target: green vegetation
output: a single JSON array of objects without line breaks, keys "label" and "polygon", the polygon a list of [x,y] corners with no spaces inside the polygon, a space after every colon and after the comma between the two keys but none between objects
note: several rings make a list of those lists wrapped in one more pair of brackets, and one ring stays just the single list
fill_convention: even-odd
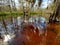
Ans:
[{"label": "green vegetation", "polygon": [[[24,16],[24,12],[22,11],[19,12],[17,11],[13,12],[0,12],[0,20],[3,16],[4,19],[11,17],[23,16]],[[33,16],[44,15],[46,14],[46,11],[42,10],[38,11],[37,12],[35,11],[28,12],[29,17],[30,16]]]},{"label": "green vegetation", "polygon": [[[21,11],[22,12],[0,12],[0,16],[6,16],[11,15],[12,16],[16,15],[20,15],[20,16],[25,14]],[[28,12],[32,15],[35,15],[39,13],[36,12]]]},{"label": "green vegetation", "polygon": [[[12,17],[23,16],[25,14],[22,12],[0,12],[0,20],[3,16],[3,18],[8,18],[12,16]],[[37,15],[39,13],[34,12],[30,12],[30,15]]]}]

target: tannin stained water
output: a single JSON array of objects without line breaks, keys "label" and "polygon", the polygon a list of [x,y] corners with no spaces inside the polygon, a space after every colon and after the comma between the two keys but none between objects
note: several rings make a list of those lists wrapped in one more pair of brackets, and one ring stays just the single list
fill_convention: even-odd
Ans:
[{"label": "tannin stained water", "polygon": [[[15,37],[13,38],[9,41],[8,45],[59,45],[60,43],[59,43],[60,41],[58,41],[59,39],[57,39],[57,36],[60,36],[59,34],[60,34],[59,31],[60,30],[60,24],[54,24],[54,23],[49,24],[51,23],[47,24],[46,28],[44,25],[41,25],[45,27],[43,28],[40,27],[41,24],[43,24],[43,23],[40,24],[40,23],[38,24],[38,23],[36,24],[36,22],[32,22],[30,23],[30,22],[26,23],[23,22],[23,23],[20,21],[20,19],[18,18],[19,21],[18,22],[21,22],[17,24],[17,20],[14,19],[13,23],[14,25],[10,25],[10,24],[8,24],[8,30],[11,35],[13,32],[15,33]],[[11,27],[10,26],[12,26],[11,33],[10,33],[10,31],[9,31]],[[19,25],[17,27],[15,25]],[[7,21],[6,21],[7,22]],[[10,22],[9,22],[10,23]],[[22,24],[21,23],[22,23]],[[45,23],[44,23],[45,24]],[[2,26],[3,27],[3,26]],[[15,28],[14,28],[15,27]],[[16,32],[15,32],[16,31]]]},{"label": "tannin stained water", "polygon": [[[26,23],[22,25],[21,31],[16,34],[16,37],[14,38],[14,40],[11,41],[10,45],[59,45],[58,39],[56,38],[57,37],[57,31],[58,29],[57,29],[57,26],[60,27],[60,26],[57,25],[57,24],[50,24],[46,27],[46,29],[42,29],[42,30],[41,29],[38,29],[38,27],[34,27],[33,25],[30,24],[26,24]],[[40,32],[43,32],[42,34]],[[57,30],[56,29],[57,29]]]}]

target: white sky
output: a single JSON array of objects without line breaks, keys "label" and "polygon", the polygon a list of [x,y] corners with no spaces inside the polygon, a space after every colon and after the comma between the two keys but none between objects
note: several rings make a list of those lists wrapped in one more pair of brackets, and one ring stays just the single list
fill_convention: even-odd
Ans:
[{"label": "white sky", "polygon": [[47,6],[51,4],[53,1],[51,0],[43,0],[42,5],[41,3],[41,8],[47,8]]},{"label": "white sky", "polygon": [[19,1],[17,0],[15,0],[16,6],[19,6]]},{"label": "white sky", "polygon": [[[41,8],[45,8],[53,1],[51,0],[43,0],[41,7]],[[16,4],[16,6],[19,6],[19,4],[18,0],[15,0]],[[35,4],[39,3],[38,2],[38,0],[36,0],[36,3]]]}]

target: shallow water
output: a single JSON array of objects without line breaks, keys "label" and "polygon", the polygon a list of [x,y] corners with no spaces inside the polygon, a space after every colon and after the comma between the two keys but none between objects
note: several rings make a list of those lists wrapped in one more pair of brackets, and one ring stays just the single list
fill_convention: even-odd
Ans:
[{"label": "shallow water", "polygon": [[[60,30],[60,25],[57,24],[48,24],[48,23],[46,23],[46,19],[44,23],[44,19],[42,19],[40,20],[40,18],[37,17],[37,18],[33,18],[31,19],[30,17],[29,20],[26,20],[27,22],[24,22],[22,21],[23,19],[21,19],[21,17],[17,17],[17,18],[12,18],[12,21],[9,19],[7,20],[5,19],[5,28],[3,23],[3,21],[2,22],[0,22],[0,29],[1,31],[0,32],[2,34],[2,37],[7,34],[6,33],[11,36],[10,37],[12,37],[12,39],[11,40],[8,40],[9,42],[8,45],[48,45],[48,43],[51,43],[50,45],[52,45],[52,44],[55,45],[55,39],[56,39],[57,35],[59,36],[59,33],[57,33],[57,35],[56,34],[55,32],[58,32],[54,30]],[[58,44],[57,40],[56,40],[56,44]],[[29,21],[31,21],[30,23]],[[52,29],[53,31],[51,31]],[[51,42],[49,42],[50,40]],[[53,40],[54,40],[54,43]],[[11,23],[11,22],[13,22]],[[39,20],[40,20],[40,21]],[[42,21],[41,21],[42,20]]]}]

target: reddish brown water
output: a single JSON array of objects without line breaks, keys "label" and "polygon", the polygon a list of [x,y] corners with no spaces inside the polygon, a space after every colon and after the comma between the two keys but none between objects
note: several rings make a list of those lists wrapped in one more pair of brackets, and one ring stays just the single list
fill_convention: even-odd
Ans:
[{"label": "reddish brown water", "polygon": [[[49,24],[46,29],[46,30],[44,30],[44,33],[40,35],[40,33],[37,27],[36,27],[36,29],[34,29],[34,26],[29,24],[26,24],[22,26],[22,29],[21,29],[22,31],[16,35],[16,36],[15,38],[14,41],[11,42],[14,42],[13,45],[60,45],[58,41],[56,38],[58,34],[58,31],[57,30],[59,30],[60,28],[57,28],[57,27],[60,27],[59,25],[56,24]],[[35,30],[35,31],[34,31]]]}]

